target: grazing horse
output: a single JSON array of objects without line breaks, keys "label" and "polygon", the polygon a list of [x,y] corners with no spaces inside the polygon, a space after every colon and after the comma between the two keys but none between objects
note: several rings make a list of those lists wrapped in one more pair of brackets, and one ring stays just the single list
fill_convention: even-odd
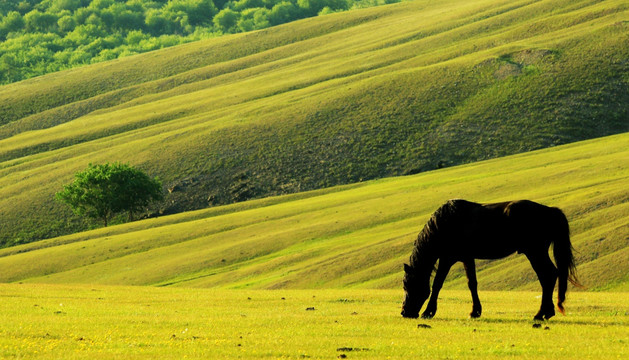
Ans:
[{"label": "grazing horse", "polygon": [[[432,318],[436,314],[438,294],[452,265],[459,261],[463,263],[472,297],[473,305],[470,316],[475,319],[481,316],[482,309],[477,290],[475,259],[499,259],[516,252],[524,254],[530,262],[539,279],[542,289],[542,297],[540,311],[535,315],[534,320],[545,320],[555,315],[552,296],[556,281],[559,280],[557,308],[561,313],[565,314],[563,305],[568,281],[578,286],[569,233],[568,221],[560,209],[546,206],[526,200],[487,204],[480,204],[458,199],[449,201],[436,210],[418,236],[408,265],[404,264],[404,282],[405,298],[402,309],[402,316],[409,318],[417,318],[426,298],[431,297],[421,317]],[[432,295],[430,289],[430,279],[438,259],[439,263],[433,283]],[[557,268],[550,259],[548,251],[552,243]]]}]

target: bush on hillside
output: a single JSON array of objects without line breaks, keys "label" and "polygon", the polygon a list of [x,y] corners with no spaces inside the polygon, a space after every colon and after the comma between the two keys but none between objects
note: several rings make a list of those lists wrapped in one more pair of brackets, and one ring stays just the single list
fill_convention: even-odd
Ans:
[{"label": "bush on hillside", "polygon": [[72,207],[74,213],[102,220],[106,227],[113,215],[122,212],[127,212],[129,221],[133,220],[135,214],[140,211],[151,202],[163,199],[161,182],[156,178],[151,178],[142,171],[126,164],[116,163],[111,164],[107,163],[100,165],[91,165],[84,171],[76,173],[74,182],[65,186],[63,191],[57,193],[56,198]]}]

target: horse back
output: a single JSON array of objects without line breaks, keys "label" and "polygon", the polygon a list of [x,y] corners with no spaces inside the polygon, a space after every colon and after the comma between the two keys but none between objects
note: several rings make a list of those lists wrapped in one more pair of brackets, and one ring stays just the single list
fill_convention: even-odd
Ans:
[{"label": "horse back", "polygon": [[518,200],[501,203],[491,204],[484,205],[489,209],[503,214],[503,229],[504,235],[509,237],[514,244],[517,252],[524,253],[532,251],[546,251],[557,234],[563,231],[561,224],[567,221],[562,211],[558,208],[550,207],[528,200]]},{"label": "horse back", "polygon": [[495,259],[504,257],[516,252],[525,253],[533,249],[544,248],[548,249],[550,242],[550,236],[543,235],[552,232],[552,219],[557,209],[527,200],[522,200],[483,204],[476,203],[463,200],[450,200],[435,213],[441,218],[439,222],[439,229],[444,231],[442,251],[447,251],[457,257],[471,256],[481,259]]}]

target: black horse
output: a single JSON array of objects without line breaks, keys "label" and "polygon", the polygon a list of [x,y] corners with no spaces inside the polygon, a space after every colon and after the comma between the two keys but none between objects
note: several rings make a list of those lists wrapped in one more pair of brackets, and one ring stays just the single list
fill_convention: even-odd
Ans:
[{"label": "black horse", "polygon": [[[404,264],[405,275],[403,283],[406,294],[402,309],[402,317],[417,318],[424,302],[430,297],[427,307],[422,314],[422,318],[432,318],[436,314],[438,294],[452,265],[459,261],[463,263],[472,297],[473,307],[470,316],[476,318],[481,316],[482,309],[477,290],[475,259],[496,259],[505,257],[517,251],[526,255],[538,277],[542,287],[542,298],[540,310],[535,316],[535,320],[548,319],[555,315],[552,296],[556,281],[559,279],[557,308],[561,313],[565,314],[563,305],[568,281],[579,286],[575,272],[575,266],[569,234],[568,220],[560,209],[546,206],[526,200],[488,204],[479,204],[463,200],[450,200],[435,212],[419,234],[410,259],[410,265]],[[552,243],[557,268],[550,259],[548,251]],[[430,293],[430,279],[438,259],[439,263]]]}]

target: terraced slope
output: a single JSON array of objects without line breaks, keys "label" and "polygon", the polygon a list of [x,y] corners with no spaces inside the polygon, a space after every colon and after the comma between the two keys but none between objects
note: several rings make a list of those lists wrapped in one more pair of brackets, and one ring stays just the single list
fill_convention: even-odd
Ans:
[{"label": "terraced slope", "polygon": [[418,172],[628,131],[629,6],[625,0],[532,0],[418,1],[319,17],[255,32],[213,39],[49,75],[0,87],[0,208],[0,243],[10,245],[70,233],[90,226],[53,201],[53,194],[90,162],[126,161],[162,178],[170,192],[165,202],[149,212],[167,214],[232,202]]},{"label": "terraced slope", "polygon": [[[245,288],[399,288],[403,262],[408,260],[414,238],[432,212],[447,199],[459,197],[481,202],[489,202],[525,198],[562,208],[569,218],[581,281],[590,289],[629,290],[629,186],[629,133],[544,150],[414,175],[246,202],[141,221],[62,237],[0,250],[0,282],[35,282]],[[502,260],[478,262],[480,289],[538,289],[536,277],[524,257],[515,255]],[[459,267],[455,268],[448,279],[450,288],[467,288]]]}]

